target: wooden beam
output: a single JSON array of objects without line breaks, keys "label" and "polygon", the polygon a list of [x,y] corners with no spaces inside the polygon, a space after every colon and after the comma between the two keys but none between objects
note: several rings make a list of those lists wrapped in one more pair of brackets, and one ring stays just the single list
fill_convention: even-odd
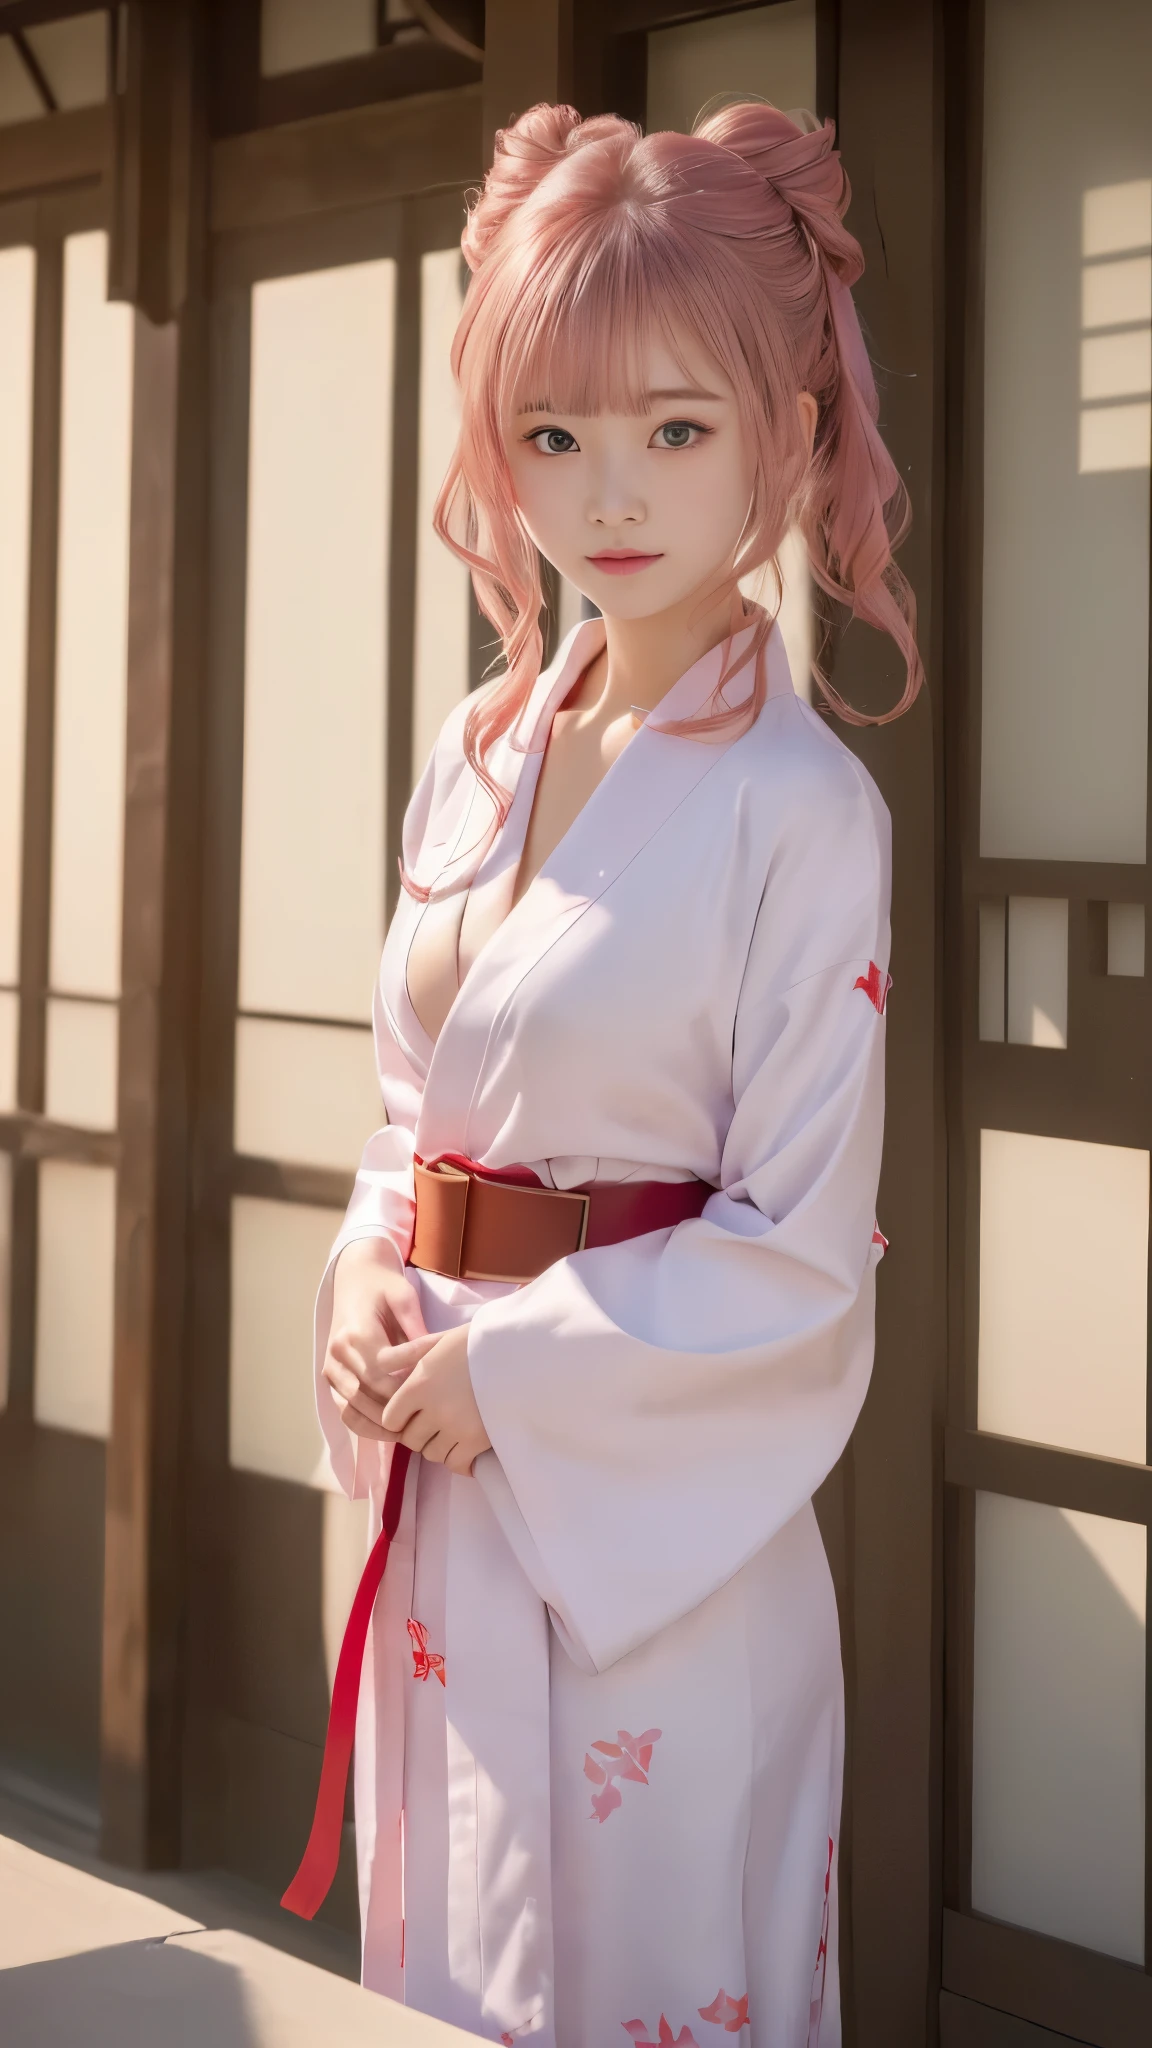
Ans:
[{"label": "wooden beam", "polygon": [[[100,1841],[106,1857],[140,1869],[176,1863],[180,1839],[183,1578],[185,1553],[187,1213],[195,1048],[199,776],[207,372],[202,282],[206,247],[206,154],[199,117],[186,128],[184,157],[169,185],[171,212],[159,235],[166,248],[185,237],[188,284],[179,320],[155,324],[138,311],[135,331],[127,680],[127,720],[113,1417],[107,1455]],[[190,69],[193,111],[202,103],[199,51]],[[140,249],[141,276],[155,275],[155,250]]]},{"label": "wooden beam", "polygon": [[466,183],[481,175],[481,90],[474,85],[322,116],[222,139],[213,146],[211,157],[211,226],[214,233],[227,234]]},{"label": "wooden beam", "polygon": [[942,1974],[945,1989],[1097,2048],[1131,2048],[1152,2039],[1152,1978],[1138,1966],[1020,1928],[948,1910],[944,1913]]},{"label": "wooden beam", "polygon": [[126,90],[114,100],[112,227],[109,256],[109,296],[138,306],[156,323],[172,319],[182,306],[187,285],[189,106],[188,97],[196,0],[128,0],[126,11]]},{"label": "wooden beam", "polygon": [[112,118],[110,106],[105,104],[20,122],[0,130],[0,200],[6,201],[58,187],[98,181],[107,174],[111,158]]},{"label": "wooden beam", "polygon": [[1110,1518],[1152,1525],[1152,1470],[1147,1466],[987,1433],[950,1428],[945,1431],[944,1479],[950,1485],[991,1492]]}]

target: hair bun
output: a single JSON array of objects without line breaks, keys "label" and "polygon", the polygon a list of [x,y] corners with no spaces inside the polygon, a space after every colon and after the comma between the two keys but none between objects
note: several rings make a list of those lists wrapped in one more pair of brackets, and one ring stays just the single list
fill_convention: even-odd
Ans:
[{"label": "hair bun", "polygon": [[572,106],[539,103],[496,134],[493,161],[479,193],[471,207],[461,241],[463,255],[473,273],[481,266],[512,214],[529,197],[547,174],[557,165],[588,144],[618,134],[638,135],[638,129],[614,116],[601,116],[583,120]]},{"label": "hair bun", "polygon": [[780,110],[763,102],[740,101],[727,105],[705,120],[696,132],[704,139],[728,148],[769,184],[805,227],[833,271],[849,286],[856,281],[864,269],[857,241],[841,225],[852,194],[835,145],[835,129],[831,119],[804,129]]}]

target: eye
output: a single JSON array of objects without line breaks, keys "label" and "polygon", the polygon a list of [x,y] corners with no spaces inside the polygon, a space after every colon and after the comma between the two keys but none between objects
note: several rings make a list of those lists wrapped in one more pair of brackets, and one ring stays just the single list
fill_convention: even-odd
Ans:
[{"label": "eye", "polygon": [[674,420],[665,423],[657,430],[648,446],[659,449],[676,450],[693,445],[701,437],[712,431],[696,423],[683,420]]},{"label": "eye", "polygon": [[534,430],[525,436],[526,440],[533,442],[541,453],[550,456],[554,456],[578,450],[578,445],[573,436],[566,430],[555,427],[547,427]]}]

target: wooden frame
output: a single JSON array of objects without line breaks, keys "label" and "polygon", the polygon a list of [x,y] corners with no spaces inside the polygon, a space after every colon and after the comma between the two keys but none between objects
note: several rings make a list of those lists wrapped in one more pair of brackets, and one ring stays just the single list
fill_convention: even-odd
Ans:
[{"label": "wooden frame", "polygon": [[[65,1128],[44,1116],[45,1050],[54,759],[57,552],[64,238],[106,222],[106,197],[99,180],[107,122],[63,115],[7,131],[0,185],[0,245],[28,244],[37,251],[33,399],[16,1112],[0,1118],[0,1148],[13,1160],[8,1402],[0,1421],[0,1602],[5,1617],[6,1654],[0,1669],[0,1727],[4,1748],[17,1771],[42,1769],[56,1778],[76,1812],[95,1819],[98,1769],[105,1452],[103,1443],[38,1426],[34,1419],[34,1382],[39,1160],[51,1158],[114,1166],[120,1154],[117,1135]],[[54,159],[31,130],[60,125],[60,152]],[[41,1620],[52,1612],[57,1633],[46,1642]]]},{"label": "wooden frame", "polygon": [[211,82],[211,126],[216,136],[228,136],[281,127],[311,118],[323,118],[355,108],[372,107],[479,84],[482,66],[477,60],[430,37],[393,42],[365,54],[275,76],[260,75],[260,0],[210,0],[213,32],[213,74]]},{"label": "wooden frame", "polygon": [[[1118,2048],[1152,2032],[1152,1803],[1146,1809],[1146,1964],[1144,1969],[980,1917],[970,1908],[974,1497],[978,1489],[1144,1524],[1152,1522],[1152,1468],[990,1435],[976,1428],[980,1129],[986,1127],[1117,1144],[1152,1146],[1152,982],[1122,982],[1103,973],[1104,903],[1149,900],[1149,868],[1092,863],[988,860],[979,856],[980,693],[983,403],[982,136],[983,0],[959,0],[945,15],[946,55],[948,346],[956,374],[949,379],[948,434],[948,839],[946,917],[950,1218],[950,1377],[944,1459],[946,1494],[946,1671],[944,2039],[957,2048],[990,2040],[988,2008],[1007,2042],[1048,2027],[1100,2048]],[[1013,894],[1059,897],[1069,903],[1069,1049],[1053,1053],[978,1039],[978,912],[980,902]],[[1152,1681],[1146,1687],[1146,1751],[1152,1757]]]},{"label": "wooden frame", "polygon": [[[231,1209],[237,1195],[344,1210],[352,1177],[344,1172],[237,1154],[234,1149],[234,1054],[238,996],[251,291],[256,281],[389,255],[397,262],[386,710],[385,886],[388,908],[394,902],[401,822],[410,787],[414,640],[421,254],[453,244],[462,223],[462,185],[479,177],[479,92],[469,85],[459,91],[335,114],[213,145],[208,659],[204,743],[204,791],[213,822],[202,849],[199,1103],[194,1164],[189,1639],[185,1764],[186,1858],[227,1864],[280,1890],[307,1828],[328,1704],[318,1584],[320,1496],[308,1488],[231,1468],[228,1453]],[[277,1580],[288,1568],[295,1599],[280,1631],[256,1613],[257,1586]],[[355,1925],[354,1878],[347,1858],[324,1917]]]}]

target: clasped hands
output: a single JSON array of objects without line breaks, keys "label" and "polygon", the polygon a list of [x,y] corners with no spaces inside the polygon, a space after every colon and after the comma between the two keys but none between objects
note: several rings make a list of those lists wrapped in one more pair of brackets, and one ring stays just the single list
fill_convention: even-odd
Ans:
[{"label": "clasped hands", "polygon": [[380,1442],[398,1442],[456,1473],[468,1475],[477,1456],[491,1447],[476,1401],[468,1368],[466,1324],[435,1336],[427,1332],[416,1291],[400,1266],[397,1253],[386,1239],[356,1240],[341,1252],[335,1269],[331,1330],[322,1369],[345,1425],[356,1435]]}]

